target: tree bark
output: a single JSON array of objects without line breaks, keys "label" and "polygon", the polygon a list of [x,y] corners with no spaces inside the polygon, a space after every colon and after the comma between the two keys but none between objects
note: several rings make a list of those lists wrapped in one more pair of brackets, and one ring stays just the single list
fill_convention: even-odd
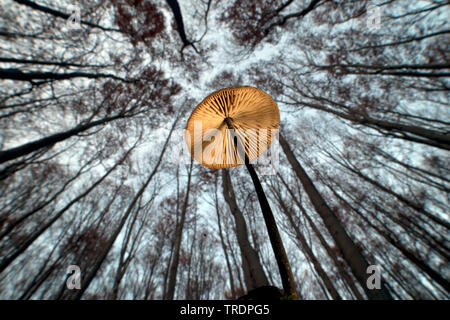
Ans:
[{"label": "tree bark", "polygon": [[285,295],[291,296],[294,300],[298,298],[295,286],[295,282],[290,265],[279,231],[273,214],[258,177],[253,167],[249,162],[247,156],[246,158],[245,164],[252,178],[259,201],[261,209],[265,222],[269,236],[269,237],[274,253],[278,266],[282,282]]},{"label": "tree bark", "polygon": [[121,164],[122,164],[134,148],[135,148],[136,144],[130,149],[128,150],[122,158],[101,177],[90,186],[89,188],[72,200],[66,205],[46,223],[36,231],[27,239],[23,242],[17,250],[8,257],[4,257],[0,264],[0,273],[4,271],[17,257],[21,254],[38,238],[47,230],[68,210],[76,203],[85,197],[93,190],[110,174]]},{"label": "tree bark", "polygon": [[0,79],[4,79],[20,81],[46,80],[65,80],[75,78],[87,78],[91,79],[108,78],[121,81],[128,82],[132,82],[132,80],[128,80],[111,74],[98,73],[76,72],[65,73],[43,72],[36,71],[24,72],[18,69],[13,68],[7,69],[0,68]]},{"label": "tree bark", "polygon": [[234,284],[234,279],[231,266],[230,261],[227,250],[223,235],[222,226],[220,215],[220,214],[217,191],[217,183],[218,177],[216,174],[215,179],[215,203],[217,219],[218,223],[219,235],[226,262],[230,280],[230,285],[231,291],[233,298],[236,298],[236,292]]},{"label": "tree bark", "polygon": [[299,243],[302,250],[311,262],[315,270],[322,280],[326,288],[326,289],[334,300],[342,300],[340,295],[334,286],[331,280],[325,271],[322,267],[319,261],[308,244],[307,241],[295,223],[293,217],[293,215],[290,208],[286,205],[281,197],[281,195],[277,190],[276,197],[280,205],[295,233],[297,239]]},{"label": "tree bark", "polygon": [[320,194],[313,183],[296,158],[284,137],[280,134],[279,136],[280,144],[288,160],[297,176],[301,182],[306,193],[317,212],[321,217],[325,225],[341,251],[343,256],[351,268],[355,276],[365,291],[369,299],[384,300],[392,298],[383,281],[381,283],[381,289],[368,289],[367,285],[367,281],[369,274],[367,274],[368,263],[356,246],[345,230],[337,217]]},{"label": "tree bark", "polygon": [[295,222],[293,216],[292,209],[288,207],[282,198],[279,190],[277,190],[273,187],[272,189],[277,200],[280,205],[281,209],[284,213],[288,219],[289,223],[294,231],[295,232],[295,236],[298,241],[300,245],[301,250],[305,253],[306,257],[310,260],[316,271],[322,280],[327,290],[331,295],[334,300],[342,300],[342,299],[338,292],[317,258],[312,250],[309,246],[308,243],[303,235],[300,231]]},{"label": "tree bark", "polygon": [[267,278],[263,270],[258,254],[250,244],[248,234],[246,223],[242,213],[237,205],[235,196],[228,170],[223,168],[222,172],[223,194],[225,199],[229,206],[235,221],[236,233],[238,242],[241,252],[243,267],[244,279],[248,292],[256,288],[269,285]]},{"label": "tree bark", "polygon": [[338,260],[338,258],[335,252],[333,252],[325,239],[305,209],[300,201],[290,188],[286,182],[280,174],[281,173],[277,173],[278,176],[283,184],[290,194],[292,199],[307,220],[317,238],[318,238],[321,244],[325,249],[330,257],[333,261],[338,269],[340,274],[347,284],[351,291],[358,300],[363,300],[363,297],[356,286],[353,279],[352,280],[344,267]]},{"label": "tree bark", "polygon": [[43,148],[50,147],[57,143],[74,136],[80,133],[96,126],[102,125],[115,120],[125,117],[124,115],[119,114],[119,115],[108,117],[85,124],[78,125],[77,127],[71,129],[64,132],[57,133],[44,138],[39,139],[4,151],[0,151],[0,164],[17,158],[31,153]]},{"label": "tree bark", "polygon": [[102,254],[97,261],[83,283],[80,290],[77,293],[74,299],[79,300],[87,289],[96,275],[111,249],[114,243],[121,231],[123,227],[138,201],[142,196],[148,185],[149,185],[157,171],[164,155],[171,136],[178,120],[178,117],[174,122],[167,138],[163,146],[161,153],[155,166],[145,182],[133,198],[119,224],[112,235],[105,248]]},{"label": "tree bark", "polygon": [[184,202],[182,208],[180,220],[177,226],[175,233],[175,241],[173,259],[170,265],[168,282],[167,295],[166,297],[169,301],[174,299],[176,280],[177,272],[178,268],[180,251],[182,238],[182,234],[186,216],[187,209],[189,201],[189,197],[191,184],[191,180],[193,164],[193,157],[191,159],[188,176],[187,187]]},{"label": "tree bark", "polygon": [[409,249],[405,248],[398,239],[394,238],[394,234],[390,229],[383,230],[370,221],[369,219],[356,208],[349,203],[341,196],[337,192],[333,191],[337,198],[345,203],[356,213],[360,216],[367,225],[371,227],[376,231],[389,243],[394,247],[400,251],[401,253],[418,267],[433,280],[443,287],[447,292],[450,292],[450,282],[446,279],[438,272],[433,269],[422,259],[415,254]]},{"label": "tree bark", "polygon": [[[346,112],[341,112],[322,105],[305,102],[298,103],[300,104],[315,109],[327,112],[358,124],[364,125],[370,128],[388,131],[391,136],[396,138],[428,145],[446,150],[450,150],[450,138],[449,136],[434,130],[424,128],[413,125],[403,124],[398,122],[396,123],[390,121],[373,119],[373,118],[366,116],[365,117],[355,116]],[[330,103],[339,108],[349,109],[345,106],[328,100],[325,102]],[[399,135],[393,135],[393,133],[402,133]]]}]

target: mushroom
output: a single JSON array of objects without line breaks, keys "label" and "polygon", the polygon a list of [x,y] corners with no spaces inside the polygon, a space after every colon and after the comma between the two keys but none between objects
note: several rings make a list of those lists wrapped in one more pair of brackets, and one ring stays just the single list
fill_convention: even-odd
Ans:
[{"label": "mushroom", "polygon": [[217,169],[224,169],[245,164],[253,181],[280,273],[285,294],[293,298],[297,298],[292,272],[273,214],[255,170],[250,162],[256,159],[268,149],[277,132],[280,121],[280,115],[276,102],[267,94],[261,90],[250,86],[244,86],[221,89],[207,96],[193,111],[187,123],[186,130],[186,142],[191,154],[198,162],[207,167]]},{"label": "mushroom", "polygon": [[[234,145],[233,138],[238,137],[241,141],[245,141],[245,152],[251,162],[262,154],[271,143],[273,130],[278,128],[280,121],[279,111],[276,103],[269,95],[258,89],[247,86],[222,89],[211,94],[198,105],[192,113],[188,121],[186,129],[190,134],[187,138],[191,153],[198,162],[205,166],[216,169],[234,167],[245,163],[241,150]],[[195,126],[199,128],[196,133]]]}]

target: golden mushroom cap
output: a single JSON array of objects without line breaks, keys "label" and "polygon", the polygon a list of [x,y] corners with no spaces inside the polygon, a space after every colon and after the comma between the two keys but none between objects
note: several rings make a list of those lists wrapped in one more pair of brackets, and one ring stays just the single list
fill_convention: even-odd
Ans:
[{"label": "golden mushroom cap", "polygon": [[[272,141],[280,122],[279,110],[275,101],[267,94],[261,90],[250,86],[244,86],[221,89],[209,95],[194,109],[187,123],[186,130],[186,142],[192,156],[204,166],[217,169],[238,166],[244,164],[244,159],[238,151],[233,138],[237,136],[240,143],[245,145],[245,152],[249,160],[253,161],[266,151]],[[233,130],[229,130],[230,126]]]}]

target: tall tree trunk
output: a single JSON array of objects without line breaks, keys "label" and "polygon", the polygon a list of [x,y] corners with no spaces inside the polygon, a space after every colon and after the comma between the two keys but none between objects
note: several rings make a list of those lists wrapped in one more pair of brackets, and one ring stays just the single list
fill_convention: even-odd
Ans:
[{"label": "tall tree trunk", "polygon": [[89,188],[72,200],[39,229],[33,233],[30,237],[23,242],[17,250],[13,252],[10,256],[4,257],[0,264],[0,273],[2,272],[39,237],[46,231],[68,210],[76,203],[81,200],[85,197],[93,190],[110,174],[121,164],[122,164],[131,152],[136,146],[136,144],[131,148],[130,148],[120,160],[101,177],[89,187]]},{"label": "tall tree trunk", "polygon": [[[295,283],[292,271],[276,222],[272,211],[258,176],[245,151],[245,142],[237,137],[234,137],[234,148],[241,154],[241,158],[245,158],[245,165],[250,175],[253,182],[267,230],[273,251],[278,267],[285,295],[290,297],[292,299],[297,299],[298,297],[295,286]],[[235,130],[231,118],[227,117],[225,121],[229,130]]]},{"label": "tall tree trunk", "polygon": [[24,72],[18,69],[11,68],[7,69],[0,68],[0,79],[6,79],[20,81],[48,80],[64,80],[76,78],[83,78],[94,79],[107,78],[121,81],[126,82],[132,82],[132,80],[128,80],[111,74],[99,73],[75,72],[65,73],[43,72],[36,71]]},{"label": "tall tree trunk", "polygon": [[197,239],[197,217],[195,217],[193,222],[194,224],[192,240],[189,251],[188,269],[185,294],[185,299],[188,300],[194,299],[192,298],[191,289],[192,269],[192,259],[194,252],[195,246]]},{"label": "tall tree trunk", "polygon": [[175,234],[175,240],[174,253],[172,262],[170,266],[168,283],[167,296],[166,298],[173,301],[175,292],[176,278],[178,269],[179,259],[182,237],[182,233],[185,221],[186,214],[189,201],[189,197],[191,184],[191,180],[193,164],[193,158],[191,158],[190,166],[189,169],[187,187],[184,202],[182,208],[180,220],[177,226]]},{"label": "tall tree trunk", "polygon": [[295,282],[288,258],[285,249],[273,214],[258,177],[253,167],[249,162],[247,156],[245,163],[253,181],[260,205],[269,236],[269,237],[277,263],[282,281],[284,291],[285,295],[289,295],[292,299],[297,299],[298,297],[295,286]]},{"label": "tall tree trunk", "polygon": [[162,300],[167,300],[167,286],[171,263],[172,265],[172,258],[174,253],[175,239],[176,230],[178,229],[180,210],[180,195],[179,170],[179,166],[177,166],[176,171],[176,195],[177,193],[176,205],[175,230],[173,235],[174,236],[170,238],[170,251],[169,249],[170,254],[168,258],[167,264],[168,266],[165,271],[164,273],[163,284]]},{"label": "tall tree trunk", "polygon": [[237,205],[235,196],[228,170],[223,168],[222,172],[223,194],[225,199],[229,206],[235,221],[236,233],[238,242],[241,252],[243,267],[244,279],[248,292],[259,287],[270,285],[263,270],[258,254],[250,244],[248,234],[246,223],[242,213]]},{"label": "tall tree trunk", "polygon": [[338,108],[342,108],[346,111],[338,111],[332,108],[324,106],[320,104],[315,104],[301,101],[301,105],[309,107],[336,115],[344,119],[352,121],[356,124],[360,124],[375,129],[388,131],[390,137],[391,136],[397,138],[420,143],[450,151],[450,137],[437,131],[413,125],[404,124],[397,122],[392,122],[384,120],[379,120],[366,116],[362,117],[353,115],[348,112],[350,108],[340,104],[327,100],[327,102]]},{"label": "tall tree trunk", "polygon": [[120,114],[119,115],[108,117],[85,124],[82,124],[64,132],[57,133],[44,138],[27,143],[20,146],[9,149],[8,150],[0,151],[0,164],[5,162],[28,154],[36,151],[42,148],[47,148],[52,146],[57,143],[69,138],[89,129],[99,125],[102,125],[120,118],[125,116]]},{"label": "tall tree trunk", "polygon": [[120,222],[106,245],[104,250],[102,254],[99,258],[91,271],[86,278],[82,285],[80,290],[76,293],[75,299],[79,300],[87,289],[96,275],[107,256],[119,234],[138,201],[142,196],[144,192],[156,173],[159,167],[165,153],[171,136],[175,128],[175,126],[179,118],[177,117],[173,124],[168,136],[162,148],[161,153],[155,166],[145,182],[136,194],[132,200]]},{"label": "tall tree trunk", "polygon": [[341,223],[335,214],[330,208],[318,191],[312,181],[297,160],[289,145],[281,134],[279,136],[280,143],[287,158],[297,176],[301,182],[306,193],[317,212],[321,217],[325,225],[341,251],[343,256],[351,268],[355,276],[365,291],[369,299],[393,299],[385,286],[384,281],[381,281],[381,289],[370,289],[366,286],[369,275],[367,271],[369,264],[358,249],[343,227]]},{"label": "tall tree trunk", "polygon": [[311,262],[315,270],[322,280],[327,290],[331,295],[334,300],[343,300],[325,271],[322,267],[319,261],[308,244],[307,241],[295,223],[291,209],[287,206],[283,200],[279,191],[274,190],[275,196],[282,210],[285,214],[296,235],[296,238],[300,244],[302,250]]},{"label": "tall tree trunk", "polygon": [[228,247],[230,250],[230,256],[233,263],[232,265],[236,266],[236,271],[237,279],[239,287],[237,288],[240,289],[235,292],[242,291],[242,293],[245,289],[245,280],[243,280],[243,275],[241,275],[241,270],[243,273],[243,268],[239,268],[239,264],[236,257],[235,251],[233,250],[233,246],[231,241],[230,238],[230,232],[225,232],[224,236]]},{"label": "tall tree trunk", "polygon": [[439,284],[448,292],[450,292],[450,282],[446,279],[438,272],[432,268],[424,261],[409,249],[405,248],[390,229],[383,230],[370,221],[366,216],[340,196],[338,193],[334,193],[340,200],[344,202],[356,213],[362,218],[367,225],[371,227],[376,231],[389,243],[396,248],[406,257],[418,267],[433,280]]},{"label": "tall tree trunk", "polygon": [[[70,184],[82,175],[83,171],[87,166],[91,164],[94,159],[98,155],[95,155],[80,168],[76,174],[66,181],[62,187],[50,198],[40,203],[33,209],[27,212],[21,216],[9,223],[5,229],[0,232],[0,241],[19,225],[24,221],[37,212],[41,210],[50,204],[55,202],[57,200],[58,196],[62,194],[67,188]],[[0,222],[1,225],[1,219]]]},{"label": "tall tree trunk", "polygon": [[[138,239],[134,239],[130,251],[126,257],[126,254],[129,243],[131,240],[132,233],[138,217],[142,208],[140,204],[139,204],[137,209],[133,216],[131,221],[128,225],[125,232],[125,238],[123,242],[121,248],[116,271],[114,278],[113,286],[110,300],[117,300],[119,291],[120,284],[125,273],[131,261],[132,257],[134,253],[133,248],[135,244]],[[142,198],[138,201],[140,202]]]},{"label": "tall tree trunk", "polygon": [[292,199],[307,220],[317,238],[318,238],[321,244],[325,249],[332,260],[338,269],[340,274],[352,292],[358,300],[363,300],[363,297],[356,286],[353,279],[349,275],[342,264],[340,263],[336,254],[330,247],[325,239],[307,212],[298,198],[293,192],[281,175],[278,172],[277,174],[283,184],[290,194]]},{"label": "tall tree trunk", "polygon": [[229,275],[230,285],[231,291],[233,298],[236,298],[236,292],[234,284],[234,279],[230,262],[228,254],[223,235],[222,226],[219,207],[217,191],[218,187],[217,185],[218,175],[216,175],[215,178],[215,193],[214,195],[216,211],[217,219],[218,223],[219,235],[226,262]]}]

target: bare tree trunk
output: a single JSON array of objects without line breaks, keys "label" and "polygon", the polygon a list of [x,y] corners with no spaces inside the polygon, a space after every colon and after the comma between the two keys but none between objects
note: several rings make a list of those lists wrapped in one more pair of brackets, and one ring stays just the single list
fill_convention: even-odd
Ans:
[{"label": "bare tree trunk", "polygon": [[[397,138],[420,143],[450,151],[450,138],[446,135],[436,131],[416,126],[382,120],[373,119],[367,116],[362,118],[352,115],[347,112],[338,111],[328,107],[324,107],[323,105],[305,102],[301,102],[302,105],[330,113],[351,121],[357,124],[361,124],[374,129],[383,130],[387,131],[389,136]],[[328,102],[339,108],[345,107],[345,106],[329,101]]]},{"label": "bare tree trunk", "polygon": [[183,43],[183,49],[188,46],[192,46],[194,50],[198,53],[198,52],[192,41],[188,41],[185,31],[182,14],[181,11],[179,4],[177,0],[166,0],[172,11],[177,26],[177,30],[180,37]]},{"label": "bare tree trunk", "polygon": [[342,299],[332,282],[309,246],[305,238],[298,228],[293,218],[292,214],[291,209],[287,207],[283,200],[279,191],[274,191],[274,193],[280,206],[282,210],[285,214],[290,224],[295,232],[296,237],[303,251],[311,262],[320,278],[321,278],[327,290],[331,295],[334,300],[342,300]]},{"label": "bare tree trunk", "polygon": [[167,298],[167,284],[169,276],[170,268],[172,261],[174,251],[175,241],[175,232],[178,228],[180,211],[180,201],[179,170],[179,166],[177,166],[176,171],[176,179],[177,183],[176,190],[177,194],[176,205],[175,229],[174,233],[172,237],[170,237],[170,254],[168,258],[167,264],[168,266],[165,271],[164,273],[163,284],[162,300],[166,300]]},{"label": "bare tree trunk", "polygon": [[64,132],[57,133],[47,137],[24,144],[20,146],[9,149],[8,150],[0,151],[0,164],[5,162],[28,154],[36,151],[40,149],[45,148],[51,147],[55,144],[78,134],[89,129],[99,125],[102,125],[120,118],[124,118],[124,115],[120,115],[113,116],[90,122],[90,123],[78,125],[77,127],[71,129]]},{"label": "bare tree trunk", "polygon": [[[169,275],[170,268],[166,268],[166,271],[164,272],[163,285],[162,300],[166,300],[167,298],[167,283]],[[174,246],[174,240],[172,240],[170,246],[170,254],[167,263],[168,266],[170,266],[172,261]]]},{"label": "bare tree trunk", "polygon": [[188,270],[186,285],[185,295],[185,299],[188,300],[192,299],[191,289],[191,285],[192,265],[192,257],[194,253],[194,250],[197,238],[197,218],[194,218],[194,224],[192,240],[190,247],[189,253]]},{"label": "bare tree trunk", "polygon": [[122,164],[136,145],[135,145],[130,149],[129,149],[121,159],[100,178],[95,182],[85,191],[72,200],[65,206],[46,223],[40,228],[31,235],[28,239],[24,241],[18,249],[8,257],[4,257],[0,264],[0,273],[4,271],[18,256],[22,253],[38,238],[47,230],[68,210],[76,203],[85,197],[93,190],[110,174],[121,164]]},{"label": "bare tree trunk", "polygon": [[228,271],[229,275],[231,292],[234,299],[235,297],[236,299],[236,292],[234,284],[234,279],[230,262],[227,250],[223,236],[221,220],[220,216],[219,203],[218,204],[217,185],[218,175],[216,175],[215,178],[215,204],[218,223],[219,235],[224,253]]},{"label": "bare tree trunk", "polygon": [[174,122],[160,154],[159,158],[154,168],[150,174],[145,182],[136,194],[132,200],[120,222],[107,244],[103,253],[99,258],[91,271],[86,278],[82,285],[80,290],[76,293],[75,299],[79,300],[87,289],[99,270],[101,266],[112,247],[119,234],[138,201],[142,196],[144,192],[156,173],[158,169],[168,145],[171,136],[178,120],[178,117]]},{"label": "bare tree trunk", "polygon": [[[230,240],[230,232],[225,232],[225,239],[229,249],[230,249],[230,255],[233,262],[232,266],[233,265],[237,267],[236,272],[239,288],[241,291],[245,290],[245,284],[243,280],[243,278],[241,274],[242,268],[239,268],[239,264],[236,257],[235,253],[233,249],[233,246]],[[235,291],[238,292],[238,290]]]},{"label": "bare tree trunk", "polygon": [[241,251],[244,275],[244,279],[248,292],[259,287],[269,285],[269,283],[263,269],[257,253],[251,245],[249,241],[246,223],[242,213],[238,207],[228,170],[226,169],[222,169],[223,193],[225,199],[229,206],[235,221],[236,231],[238,243]]},{"label": "bare tree trunk", "polygon": [[437,272],[415,254],[401,244],[401,242],[394,237],[392,232],[388,229],[384,230],[374,224],[364,215],[358,210],[346,201],[336,194],[341,201],[345,201],[353,211],[359,215],[367,224],[375,230],[389,243],[396,248],[406,257],[418,267],[432,279],[442,286],[447,292],[450,292],[450,282],[446,279],[438,272]]},{"label": "bare tree trunk", "polygon": [[[297,299],[298,297],[295,286],[295,282],[287,255],[272,211],[257,174],[249,160],[247,153],[245,151],[245,143],[237,137],[234,137],[234,144],[237,151],[242,154],[243,152],[245,161],[245,165],[250,175],[253,182],[260,206],[267,230],[271,244],[277,263],[285,295],[293,299]],[[235,130],[231,118],[226,117],[225,122],[229,130]]]},{"label": "bare tree trunk", "polygon": [[[114,279],[114,283],[112,291],[111,299],[115,300],[118,298],[119,288],[121,282],[125,273],[128,268],[137,248],[137,243],[139,242],[141,233],[143,230],[143,222],[138,229],[132,243],[131,244],[128,255],[126,256],[127,249],[129,244],[131,240],[132,234],[137,221],[139,215],[143,220],[148,213],[148,210],[145,210],[144,217],[142,217],[142,208],[140,204],[126,230],[126,235],[121,247],[120,255]],[[155,193],[154,193],[149,201],[150,202],[154,201]]]},{"label": "bare tree trunk", "polygon": [[[63,193],[71,183],[81,176],[83,170],[90,164],[91,164],[94,159],[97,155],[95,155],[81,167],[75,175],[66,181],[62,187],[51,197],[47,200],[40,203],[33,209],[27,212],[18,218],[8,224],[4,230],[0,232],[0,241],[19,225],[24,221],[37,212],[41,210],[51,203],[55,202],[59,195]],[[1,220],[0,223],[1,225]]]},{"label": "bare tree trunk", "polygon": [[320,194],[309,177],[295,157],[286,140],[285,140],[281,134],[279,136],[280,143],[294,171],[301,182],[310,200],[317,212],[321,217],[325,225],[341,251],[343,256],[351,268],[355,276],[365,291],[369,299],[393,299],[382,281],[380,289],[369,289],[366,284],[369,276],[367,272],[369,264],[358,249],[341,224],[337,217]]},{"label": "bare tree trunk", "polygon": [[289,187],[283,178],[279,173],[277,174],[281,181],[288,191],[291,196],[292,200],[294,201],[301,211],[304,217],[306,218],[314,233],[319,240],[322,246],[324,247],[328,254],[332,259],[338,269],[340,274],[352,292],[358,300],[363,300],[363,297],[345,269],[338,260],[337,256],[330,247],[325,239],[305,209],[302,204],[297,198],[297,196],[293,194],[293,191]]},{"label": "bare tree trunk", "polygon": [[295,286],[295,282],[287,255],[273,214],[258,177],[253,167],[249,162],[246,156],[246,166],[252,178],[259,201],[269,236],[269,237],[278,266],[282,282],[285,295],[289,295],[291,298],[296,299],[298,298]]},{"label": "bare tree trunk", "polygon": [[187,209],[188,206],[190,189],[193,164],[193,158],[191,158],[190,166],[189,169],[187,187],[184,201],[181,213],[180,221],[179,222],[175,234],[175,244],[174,251],[173,260],[170,266],[168,283],[167,296],[167,300],[173,300],[175,291],[176,279],[179,261],[180,248],[181,248],[182,233],[184,225]]},{"label": "bare tree trunk", "polygon": [[127,82],[131,82],[133,80],[128,80],[111,74],[97,73],[76,72],[64,73],[42,72],[37,71],[23,72],[18,69],[6,69],[0,68],[0,79],[6,79],[20,81],[24,81],[31,82],[35,80],[64,80],[76,78],[84,78],[93,79],[108,78],[121,81]]}]

